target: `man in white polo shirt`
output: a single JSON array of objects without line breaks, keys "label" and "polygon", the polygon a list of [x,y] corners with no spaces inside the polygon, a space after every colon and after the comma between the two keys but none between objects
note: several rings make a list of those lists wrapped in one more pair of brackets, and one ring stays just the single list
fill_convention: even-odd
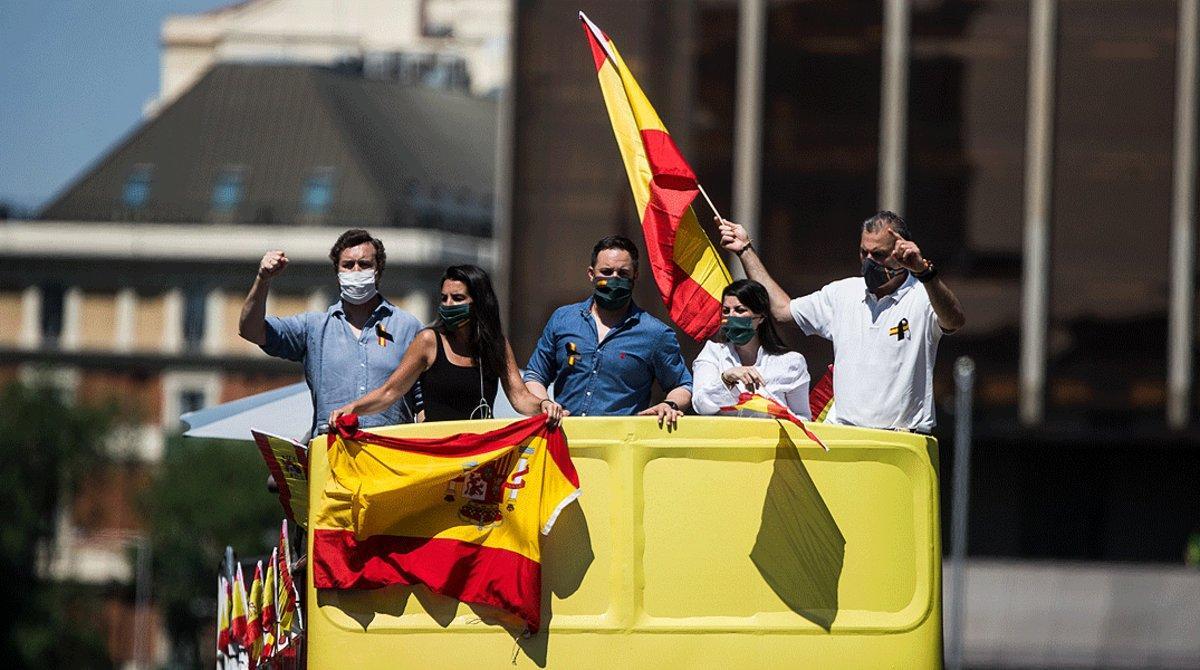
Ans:
[{"label": "man in white polo shirt", "polygon": [[773,317],[781,324],[799,327],[806,335],[817,335],[834,342],[834,406],[831,420],[842,424],[930,433],[935,423],[932,382],[937,346],[941,336],[961,328],[965,319],[959,300],[937,276],[937,271],[913,242],[903,219],[891,211],[881,211],[863,222],[859,249],[863,275],[832,282],[818,291],[794,300],[771,278],[742,226],[718,219],[723,247],[739,256],[748,277],[761,283],[768,289]]}]

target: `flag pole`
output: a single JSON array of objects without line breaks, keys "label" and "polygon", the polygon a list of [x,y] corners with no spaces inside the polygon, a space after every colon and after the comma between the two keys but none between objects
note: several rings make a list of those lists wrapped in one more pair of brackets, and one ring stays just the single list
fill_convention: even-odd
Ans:
[{"label": "flag pole", "polygon": [[699,191],[704,198],[710,208],[717,217],[723,221],[725,219],[720,215],[712,201],[704,189],[702,185],[697,182],[697,186]]}]

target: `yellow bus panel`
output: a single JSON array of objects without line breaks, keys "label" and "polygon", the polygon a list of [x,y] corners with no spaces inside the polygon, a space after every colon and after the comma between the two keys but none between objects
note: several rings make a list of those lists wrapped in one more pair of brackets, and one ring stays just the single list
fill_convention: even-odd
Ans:
[{"label": "yellow bus panel", "polygon": [[[582,668],[918,668],[941,666],[941,574],[936,441],[920,435],[819,424],[811,428],[831,449],[826,453],[795,427],[770,419],[686,416],[670,433],[650,417],[569,418],[563,423],[583,491],[578,503],[567,508],[543,543],[543,631],[534,638],[518,638],[483,607],[470,607],[420,588],[394,587],[372,591],[314,591],[310,566],[307,600],[308,658],[312,668],[439,668],[521,667]],[[504,420],[401,425],[373,431],[391,436],[432,437],[496,429]],[[329,472],[323,437],[312,442],[310,496],[319,496]]]}]

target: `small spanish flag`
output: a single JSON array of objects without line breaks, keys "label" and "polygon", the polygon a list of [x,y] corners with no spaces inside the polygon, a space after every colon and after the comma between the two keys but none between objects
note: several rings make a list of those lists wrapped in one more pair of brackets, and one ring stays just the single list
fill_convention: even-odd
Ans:
[{"label": "small spanish flag", "polygon": [[248,620],[247,622],[248,599],[241,564],[237,563],[235,573],[235,578],[231,590],[231,598],[230,629],[232,646],[246,646]]},{"label": "small spanish flag", "polygon": [[786,420],[799,427],[809,439],[821,446],[825,451],[829,451],[828,447],[807,428],[801,419],[796,416],[787,408],[773,400],[754,393],[742,392],[736,405],[721,408],[722,412],[735,413],[739,416],[756,416]]},{"label": "small spanish flag", "polygon": [[252,435],[267,466],[277,486],[280,503],[287,517],[302,527],[307,527],[308,507],[308,448],[293,440],[252,429]]}]

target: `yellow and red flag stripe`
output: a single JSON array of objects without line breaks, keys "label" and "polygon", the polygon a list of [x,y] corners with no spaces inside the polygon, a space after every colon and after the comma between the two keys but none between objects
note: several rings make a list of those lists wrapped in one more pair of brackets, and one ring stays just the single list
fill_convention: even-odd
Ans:
[{"label": "yellow and red flag stripe", "polygon": [[815,422],[825,422],[833,405],[834,400],[833,387],[833,365],[828,365],[826,374],[810,390],[809,399],[811,416]]},{"label": "yellow and red flag stripe", "polygon": [[320,497],[314,501],[311,555],[314,584],[317,588],[369,589],[398,584],[424,584],[433,591],[465,602],[488,605],[518,616],[532,632],[540,627],[541,577],[539,534],[548,534],[561,510],[579,495],[578,480],[562,429],[548,427],[544,416],[535,416],[483,434],[465,433],[437,439],[402,439],[359,431],[355,416],[342,417],[328,436],[329,477]]},{"label": "yellow and red flag stripe", "polygon": [[221,659],[227,656],[230,646],[231,632],[230,628],[231,604],[231,586],[229,580],[223,575],[218,575],[218,582],[217,641],[217,658]]},{"label": "yellow and red flag stripe", "polygon": [[774,400],[755,393],[742,392],[735,405],[720,408],[723,413],[734,413],[740,416],[761,416],[789,421],[800,428],[809,439],[828,451],[828,447],[814,434],[805,426],[804,422],[787,408]]},{"label": "yellow and red flag stripe", "polygon": [[719,329],[721,293],[731,281],[729,271],[699,223],[691,205],[699,190],[697,179],[609,37],[580,11],[580,18],[594,58],[601,89],[642,223],[647,252],[657,287],[673,321],[689,336],[699,341],[706,339]]},{"label": "yellow and red flag stripe", "polygon": [[236,646],[245,646],[248,625],[247,616],[247,598],[245,584],[241,564],[237,563],[234,582],[232,586],[231,603],[231,642]]},{"label": "yellow and red flag stripe", "polygon": [[275,653],[277,583],[276,579],[277,549],[273,549],[271,557],[266,566],[262,590],[262,604],[260,618],[262,649],[260,655],[260,659],[268,659]]},{"label": "yellow and red flag stripe", "polygon": [[308,462],[307,447],[287,439],[252,429],[252,435],[268,468],[278,489],[279,500],[288,518],[303,527],[307,526],[308,498]]},{"label": "yellow and red flag stripe", "polygon": [[252,668],[256,666],[261,656],[263,642],[262,637],[261,615],[263,604],[263,568],[262,561],[258,561],[250,591],[248,606],[246,633],[244,641],[244,645],[249,654],[250,664]]},{"label": "yellow and red flag stripe", "polygon": [[275,645],[277,650],[282,650],[290,646],[292,634],[296,631],[298,593],[291,574],[290,549],[287,536],[287,520],[282,520],[280,537],[276,555],[277,590],[276,601],[276,622]]}]

